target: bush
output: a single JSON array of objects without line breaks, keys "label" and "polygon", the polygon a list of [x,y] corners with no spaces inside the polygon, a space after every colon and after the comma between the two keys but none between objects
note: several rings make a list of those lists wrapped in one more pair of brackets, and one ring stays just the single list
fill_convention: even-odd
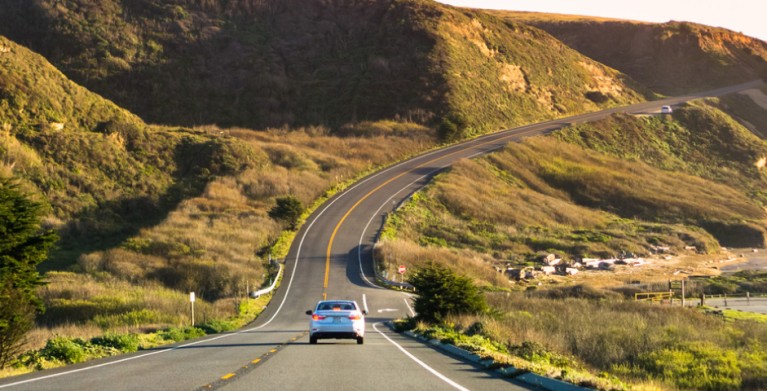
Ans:
[{"label": "bush", "polygon": [[138,351],[139,345],[139,338],[134,334],[108,334],[103,336],[92,338],[90,342],[94,345],[112,348],[125,353]]},{"label": "bush", "polygon": [[224,332],[231,331],[237,328],[237,327],[234,323],[230,321],[220,320],[214,320],[199,326],[206,334],[214,334]]},{"label": "bush", "polygon": [[475,314],[487,312],[487,305],[484,295],[469,278],[455,274],[451,269],[430,262],[426,267],[416,271],[407,281],[415,287],[417,296],[414,302],[415,310],[418,314],[417,319],[428,322],[439,323],[443,321],[448,314]]},{"label": "bush", "polygon": [[158,333],[158,334],[163,340],[170,341],[180,342],[188,339],[200,337],[206,335],[205,331],[202,328],[192,327],[177,328],[169,328]]},{"label": "bush", "polygon": [[587,285],[580,284],[575,286],[561,287],[537,291],[529,294],[531,297],[535,297],[549,299],[557,299],[574,298],[594,300],[618,300],[622,296],[618,293],[607,290],[600,289]]},{"label": "bush", "polygon": [[291,230],[295,230],[297,226],[300,217],[304,209],[302,203],[296,198],[292,196],[287,196],[276,199],[276,206],[269,211],[269,215],[271,218],[285,222]]},{"label": "bush", "polygon": [[41,351],[41,355],[46,359],[51,360],[56,360],[70,364],[81,362],[85,359],[86,353],[86,342],[80,339],[70,339],[62,337],[56,337],[49,340]]}]

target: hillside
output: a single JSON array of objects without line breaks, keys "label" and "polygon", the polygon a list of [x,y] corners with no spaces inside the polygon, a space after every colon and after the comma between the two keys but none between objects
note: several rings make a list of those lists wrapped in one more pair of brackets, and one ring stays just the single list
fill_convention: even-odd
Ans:
[{"label": "hillside", "polygon": [[53,214],[48,222],[62,232],[64,250],[82,246],[100,248],[118,243],[121,238],[143,226],[157,222],[167,210],[182,199],[200,193],[212,175],[234,172],[255,164],[252,152],[231,143],[197,132],[181,129],[171,130],[147,126],[139,118],[69,80],[40,56],[0,36],[0,116],[2,120],[1,169],[3,175],[21,177],[51,204]]},{"label": "hillside", "polygon": [[[710,63],[707,51],[699,64],[709,73],[686,81],[642,79],[628,63],[608,66],[588,58],[542,29],[498,14],[450,7],[425,0],[0,0],[0,176],[20,178],[25,188],[50,202],[52,212],[44,222],[62,235],[60,246],[43,265],[47,285],[39,290],[47,309],[27,347],[40,348],[53,336],[88,338],[106,333],[146,332],[187,324],[188,291],[196,291],[204,330],[215,332],[239,327],[231,318],[249,322],[265,301],[241,300],[250,292],[269,283],[277,270],[268,258],[280,255],[294,234],[287,223],[269,215],[279,198],[290,197],[309,209],[362,174],[449,141],[506,127],[639,101],[653,95],[637,79],[662,92],[740,81],[758,73],[765,60],[733,55],[732,68]],[[388,242],[378,249],[411,266],[424,259],[440,259],[496,289],[509,281],[489,265],[506,259],[525,264],[533,257],[553,250],[571,257],[646,251],[650,245],[691,246],[713,254],[722,245],[765,245],[765,162],[767,147],[733,119],[764,130],[766,112],[750,99],[740,95],[675,108],[674,117],[615,117],[593,124],[571,126],[552,137],[530,139],[483,158],[460,162],[400,210],[387,227]],[[49,365],[34,352],[28,367]]]},{"label": "hillside", "polygon": [[348,1],[249,0],[229,1],[174,0],[36,1],[24,2],[2,0],[0,32],[42,54],[73,79],[151,122],[179,125],[210,124],[256,127],[328,124],[332,127],[361,120],[400,119],[425,124],[443,124],[443,134],[452,137],[481,133],[532,121],[641,100],[634,84],[623,75],[577,53],[540,30],[517,23],[506,22],[479,11],[461,10],[424,0]]},{"label": "hillside", "polygon": [[717,253],[720,246],[763,247],[767,242],[767,217],[765,213],[767,177],[762,161],[767,155],[767,145],[718,108],[719,101],[698,101],[676,111],[672,117],[639,117],[617,115],[601,121],[568,127],[549,136],[530,138],[485,157],[459,163],[416,196],[389,220],[383,242],[379,249],[381,256],[416,266],[425,259],[439,259],[485,283],[503,287],[508,283],[489,266],[506,262],[528,265],[542,255],[553,252],[568,260],[617,257],[624,251],[648,257],[652,246],[669,247],[674,253],[683,253],[686,246],[693,246],[703,253]]},{"label": "hillside", "polygon": [[743,82],[759,78],[767,78],[767,43],[729,30],[685,22],[672,22],[656,24],[563,15],[493,11],[497,15],[511,21],[526,23],[541,28],[576,50],[595,60],[621,71],[656,92],[670,95]]},{"label": "hillside", "polygon": [[138,117],[69,80],[42,57],[0,35],[0,114],[2,129],[0,148],[0,176],[17,178],[32,195],[49,203],[51,212],[44,223],[61,234],[60,246],[43,265],[47,285],[39,291],[48,311],[38,318],[39,329],[32,333],[30,347],[40,348],[51,335],[60,334],[88,338],[105,332],[121,332],[180,325],[186,322],[185,293],[193,289],[199,296],[201,316],[214,324],[210,330],[220,330],[226,319],[237,315],[239,299],[248,288],[258,288],[274,277],[275,268],[267,261],[286,226],[268,215],[277,198],[291,196],[308,206],[358,174],[434,146],[435,131],[416,124],[392,121],[362,122],[338,130],[348,138],[332,136],[326,127],[254,130],[208,126],[201,128],[148,126]]}]

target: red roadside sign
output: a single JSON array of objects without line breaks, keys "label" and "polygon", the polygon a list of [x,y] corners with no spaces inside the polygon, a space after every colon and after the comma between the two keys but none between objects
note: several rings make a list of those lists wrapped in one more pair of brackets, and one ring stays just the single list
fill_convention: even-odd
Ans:
[{"label": "red roadside sign", "polygon": [[398,268],[398,273],[400,274],[404,274],[406,271],[406,266],[404,265],[400,265]]}]

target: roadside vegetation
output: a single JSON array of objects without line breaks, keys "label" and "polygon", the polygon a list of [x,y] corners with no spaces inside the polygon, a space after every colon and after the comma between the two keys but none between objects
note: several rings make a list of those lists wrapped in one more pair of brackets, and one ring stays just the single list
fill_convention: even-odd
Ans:
[{"label": "roadside vegetation", "polygon": [[2,238],[0,245],[0,368],[4,367],[21,351],[25,334],[34,327],[35,315],[44,309],[36,290],[44,283],[37,269],[38,264],[44,261],[48,256],[48,252],[57,240],[56,234],[51,229],[41,229],[40,221],[45,209],[45,204],[31,199],[31,195],[22,190],[17,182],[9,179],[0,178],[0,231]]},{"label": "roadside vegetation", "polygon": [[43,318],[38,318],[38,327],[27,335],[23,353],[14,357],[6,368],[0,370],[0,377],[17,375],[37,370],[48,369],[104,357],[150,349],[210,334],[235,330],[251,322],[265,307],[271,298],[270,294],[255,298],[231,298],[214,302],[197,301],[195,307],[195,325],[191,325],[189,297],[187,293],[171,290],[158,285],[138,288],[128,283],[105,275],[93,276],[63,272],[47,273],[48,283],[41,294],[49,307]]},{"label": "roadside vegetation", "polygon": [[388,219],[377,251],[382,267],[389,269],[396,263],[419,267],[428,259],[442,259],[489,286],[495,286],[501,277],[494,277],[493,264],[535,266],[543,255],[554,252],[569,262],[583,258],[618,257],[622,252],[648,256],[650,246],[664,246],[679,254],[689,245],[703,253],[716,254],[721,246],[765,246],[765,192],[767,176],[758,163],[767,153],[767,144],[705,101],[675,111],[674,119],[659,117],[637,118],[621,115],[591,124],[571,126],[550,136],[530,138],[485,157],[460,162],[416,195]]},{"label": "roadside vegetation", "polygon": [[[609,67],[588,58],[537,27],[482,11],[459,9],[424,0],[384,2],[276,1],[41,0],[24,2],[0,1],[0,42],[0,177],[17,179],[24,190],[50,204],[50,213],[41,219],[40,232],[56,231],[62,239],[41,268],[43,281],[26,313],[45,306],[20,351],[1,348],[0,364],[12,364],[0,376],[53,367],[234,329],[253,320],[269,300],[248,295],[276,279],[277,265],[308,212],[358,176],[439,144],[507,127],[639,101],[656,95],[635,80],[655,86],[668,80],[634,73],[633,67]],[[738,95],[677,108],[673,117],[635,118],[621,115],[593,124],[571,126],[551,137],[528,139],[484,158],[460,162],[390,217],[376,252],[386,272],[403,263],[411,270],[428,270],[411,281],[447,301],[420,303],[420,332],[503,356],[519,367],[606,389],[630,383],[671,388],[753,388],[765,382],[765,333],[759,322],[705,317],[695,313],[623,302],[617,294],[582,288],[521,295],[495,264],[534,265],[538,256],[554,253],[570,258],[645,252],[650,245],[717,253],[721,245],[765,246],[766,146],[734,120],[762,129],[765,110]],[[727,33],[718,37],[737,53],[733,58],[693,50],[691,57],[725,83],[761,74],[765,62],[761,45],[749,54]],[[670,24],[662,29],[675,53],[681,37],[693,41],[707,31],[684,24]],[[712,280],[712,286],[727,292],[762,283],[760,278],[742,277],[746,281]],[[195,327],[190,326],[188,292],[197,292]],[[452,289],[432,284],[436,278],[450,281]],[[684,79],[693,87],[709,86],[698,79]],[[46,56],[57,68],[16,41]]]},{"label": "roadside vegetation", "polygon": [[[431,262],[415,271],[408,280],[416,289],[415,304],[418,316],[395,322],[397,330],[411,330],[424,336],[474,352],[484,360],[493,359],[492,368],[511,367],[517,371],[507,371],[512,377],[530,371],[586,387],[600,389],[700,389],[712,390],[759,389],[767,380],[767,323],[764,315],[745,316],[735,311],[728,311],[722,316],[712,316],[699,309],[673,307],[634,301],[616,289],[597,289],[584,285],[528,290],[524,292],[487,292],[483,295],[470,278],[458,274],[440,263]],[[760,277],[748,276],[751,280],[764,278],[764,272]]]},{"label": "roadside vegetation", "polygon": [[[693,246],[699,253],[718,254],[721,246],[765,247],[765,173],[761,159],[767,155],[767,144],[719,109],[726,99],[698,101],[675,110],[673,116],[633,117],[619,114],[595,123],[570,126],[549,136],[529,138],[484,157],[459,162],[389,216],[375,253],[380,267],[392,274],[401,263],[415,271],[438,265],[471,280],[486,293],[490,311],[456,311],[439,319],[413,319],[399,325],[495,360],[496,366],[509,366],[600,389],[760,389],[767,380],[765,353],[767,334],[763,316],[708,309],[684,309],[633,301],[633,294],[641,290],[613,277],[613,283],[599,282],[614,288],[594,289],[586,276],[513,282],[504,267],[539,267],[542,256],[552,253],[570,263],[588,257],[616,257],[626,253],[649,257],[652,246],[668,247],[673,255]],[[743,272],[732,275],[698,279],[688,285],[688,295],[764,293],[764,273]],[[644,282],[666,284],[671,275],[664,271]],[[711,269],[700,260],[688,270]]]},{"label": "roadside vegetation", "polygon": [[488,301],[494,312],[491,316],[467,314],[450,316],[440,324],[414,323],[415,332],[453,344],[494,360],[497,366],[511,366],[522,371],[530,371],[591,388],[604,389],[656,389],[759,390],[767,381],[767,324],[733,317],[715,317],[698,310],[649,304],[626,300],[618,293],[577,286],[522,293],[488,293]]}]

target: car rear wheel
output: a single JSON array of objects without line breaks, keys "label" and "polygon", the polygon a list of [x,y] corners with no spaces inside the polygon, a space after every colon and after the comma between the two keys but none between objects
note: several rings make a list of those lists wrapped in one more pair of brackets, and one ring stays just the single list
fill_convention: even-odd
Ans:
[{"label": "car rear wheel", "polygon": [[357,337],[356,340],[357,340],[357,344],[362,345],[364,342],[364,338],[362,337]]},{"label": "car rear wheel", "polygon": [[310,344],[317,344],[318,339],[316,337],[310,336]]}]

